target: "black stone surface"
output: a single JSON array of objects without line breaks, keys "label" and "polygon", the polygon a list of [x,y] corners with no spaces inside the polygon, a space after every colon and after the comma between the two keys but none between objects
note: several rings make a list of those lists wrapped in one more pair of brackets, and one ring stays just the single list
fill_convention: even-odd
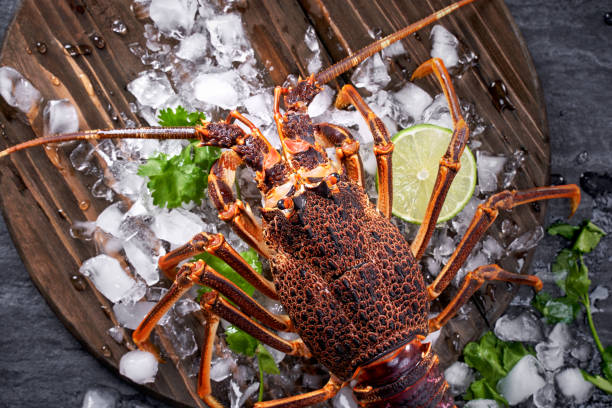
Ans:
[{"label": "black stone surface", "polygon": [[[553,175],[562,176],[567,182],[578,183],[583,172],[612,173],[612,26],[604,23],[604,15],[612,10],[612,0],[506,0],[533,57],[545,94],[550,130]],[[111,387],[121,394],[121,407],[164,407],[168,405],[145,396],[122,380],[87,353],[58,320],[31,282],[8,234],[4,220],[0,218],[0,407],[80,407],[86,390],[95,386]],[[590,217],[608,232],[612,233],[612,191],[605,191],[605,184],[594,189],[600,193],[596,200],[586,193],[574,222]],[[586,258],[594,284],[604,284],[611,288],[612,235],[604,238],[595,252]],[[548,266],[563,243],[560,239],[546,237],[538,247],[532,270],[543,277],[547,276]],[[605,311],[594,315],[603,343],[612,345],[612,298],[598,306]],[[0,0],[0,31],[3,35],[16,9],[17,0]],[[567,215],[567,203],[554,201],[549,207],[548,224]],[[599,393],[586,405],[604,407],[612,404]],[[554,289],[549,281],[545,288]]]}]

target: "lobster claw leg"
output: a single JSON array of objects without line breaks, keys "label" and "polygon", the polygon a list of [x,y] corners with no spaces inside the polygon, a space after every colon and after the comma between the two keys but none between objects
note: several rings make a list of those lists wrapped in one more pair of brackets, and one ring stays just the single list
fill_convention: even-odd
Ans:
[{"label": "lobster claw leg", "polygon": [[460,105],[449,75],[441,59],[437,58],[432,58],[417,68],[413,75],[413,79],[422,77],[433,73],[436,77],[442,88],[448,103],[453,123],[453,133],[447,151],[441,159],[437,176],[424,219],[411,246],[412,253],[418,261],[425,251],[434,230],[448,191],[454,179],[460,168],[460,159],[468,140],[469,134],[469,129],[461,113]]},{"label": "lobster claw leg", "polygon": [[327,383],[323,388],[307,393],[286,398],[255,403],[255,408],[298,408],[311,406],[323,402],[332,398],[338,393],[343,384],[336,378],[332,375]]}]

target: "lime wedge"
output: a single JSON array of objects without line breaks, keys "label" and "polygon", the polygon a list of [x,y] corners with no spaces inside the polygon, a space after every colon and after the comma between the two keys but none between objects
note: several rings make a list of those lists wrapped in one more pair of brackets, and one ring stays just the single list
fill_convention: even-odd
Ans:
[{"label": "lime wedge", "polygon": [[[393,181],[393,204],[392,213],[396,216],[412,223],[422,223],[438,172],[439,162],[446,151],[451,139],[452,131],[435,125],[423,124],[400,131],[392,139],[395,145],[392,159]],[[477,178],[475,159],[471,151],[466,147],[461,158],[461,167],[450,188],[438,219],[438,223],[446,221],[452,218],[461,211],[473,195]]]}]

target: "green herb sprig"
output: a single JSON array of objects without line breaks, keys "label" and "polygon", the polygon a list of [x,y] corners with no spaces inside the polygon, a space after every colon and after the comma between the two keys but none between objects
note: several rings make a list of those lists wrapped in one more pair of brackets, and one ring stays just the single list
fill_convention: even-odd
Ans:
[{"label": "green herb sprig", "polygon": [[557,284],[565,294],[565,296],[554,298],[546,292],[539,293],[532,302],[533,306],[540,311],[548,323],[553,324],[559,322],[571,323],[576,318],[582,307],[584,308],[591,333],[597,348],[602,358],[601,369],[603,376],[594,376],[582,370],[583,377],[605,392],[612,394],[612,346],[604,347],[597,333],[592,316],[589,292],[591,282],[588,276],[588,269],[584,261],[584,255],[594,250],[606,233],[590,221],[586,221],[579,226],[562,223],[557,223],[548,228],[547,232],[552,235],[558,235],[570,240],[571,246],[561,251],[557,256],[551,268]]},{"label": "green herb sprig", "polygon": [[[149,178],[147,185],[152,195],[154,204],[161,207],[175,208],[191,201],[200,204],[204,196],[210,169],[213,163],[220,157],[221,151],[216,147],[204,146],[200,147],[198,141],[193,141],[177,155],[170,157],[162,153],[149,159],[139,167],[138,174]],[[165,127],[172,126],[194,126],[200,123],[206,116],[201,112],[194,112],[188,113],[183,107],[179,106],[174,110],[170,108],[160,111],[158,117],[160,125]]]},{"label": "green herb sprig", "polygon": [[499,339],[491,332],[487,332],[481,338],[479,342],[471,342],[466,345],[463,352],[464,360],[467,365],[477,370],[480,374],[481,378],[472,383],[463,397],[465,400],[480,399],[494,399],[499,403],[508,406],[507,400],[497,392],[496,387],[498,381],[507,375],[517,362],[527,354],[533,354],[533,352],[528,350],[519,342],[506,342]]}]

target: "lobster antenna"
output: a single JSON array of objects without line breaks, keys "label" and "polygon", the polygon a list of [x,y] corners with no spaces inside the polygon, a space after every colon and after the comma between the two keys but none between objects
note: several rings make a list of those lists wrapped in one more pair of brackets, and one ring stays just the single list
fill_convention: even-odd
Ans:
[{"label": "lobster antenna", "polygon": [[315,75],[315,80],[319,85],[323,85],[352,68],[356,66],[366,59],[390,45],[408,36],[413,33],[451,13],[457,9],[471,3],[476,0],[461,0],[442,9],[408,26],[372,43],[353,54],[346,57],[340,61]]},{"label": "lobster antenna", "polygon": [[138,139],[197,139],[197,129],[194,127],[145,127],[143,128],[115,129],[105,130],[91,130],[80,132],[55,135],[38,138],[10,147],[3,151],[0,151],[0,159],[17,151],[36,146],[52,143],[56,143],[77,140],[119,139],[135,138]]}]

